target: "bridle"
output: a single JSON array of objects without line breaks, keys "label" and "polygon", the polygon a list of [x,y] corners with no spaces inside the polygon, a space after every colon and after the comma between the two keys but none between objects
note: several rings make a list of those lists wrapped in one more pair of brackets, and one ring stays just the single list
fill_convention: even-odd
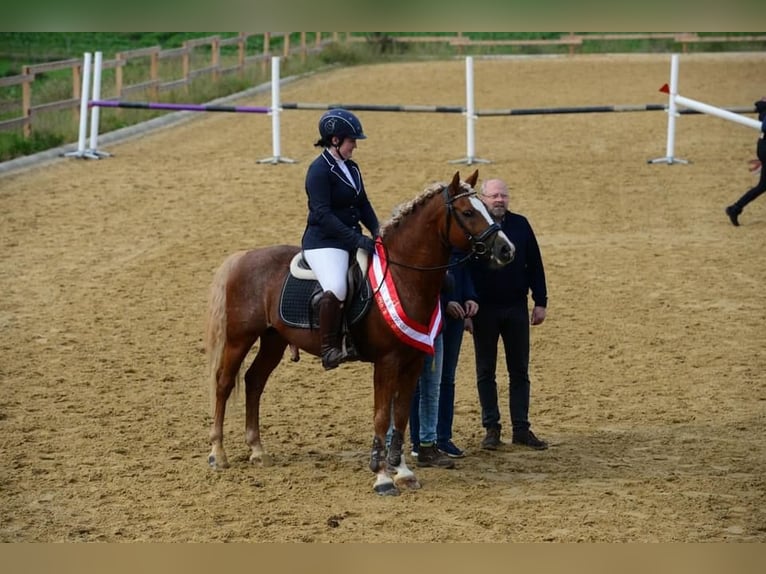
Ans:
[{"label": "bridle", "polygon": [[[390,260],[388,257],[387,248],[383,245],[387,260],[389,264],[420,271],[432,271],[448,269],[460,265],[474,256],[484,256],[488,251],[487,243],[488,238],[498,233],[501,229],[500,225],[494,222],[478,236],[474,236],[470,231],[454,206],[454,202],[465,197],[472,197],[478,194],[473,190],[464,191],[450,198],[448,186],[443,186],[442,193],[447,210],[446,215],[446,228],[445,237],[449,236],[452,219],[454,219],[471,243],[471,251],[457,261],[443,265],[430,267],[423,267]],[[449,248],[449,242],[442,237],[442,242]]]},{"label": "bridle", "polygon": [[453,203],[457,200],[464,197],[474,197],[478,194],[473,190],[465,191],[450,198],[448,189],[446,186],[443,190],[447,207],[446,236],[449,236],[451,222],[453,217],[470,241],[472,246],[471,255],[483,256],[489,251],[486,242],[489,237],[494,235],[501,231],[500,225],[495,221],[477,237],[472,234],[465,224],[462,218],[458,216],[458,212],[454,208]]}]

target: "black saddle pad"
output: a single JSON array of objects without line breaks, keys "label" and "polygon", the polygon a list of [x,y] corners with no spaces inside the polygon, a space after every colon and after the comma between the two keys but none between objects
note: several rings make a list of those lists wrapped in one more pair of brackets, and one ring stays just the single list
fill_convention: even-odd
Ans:
[{"label": "black saddle pad", "polygon": [[[315,294],[322,292],[317,280],[298,279],[288,273],[281,292],[279,308],[280,318],[289,326],[297,328],[308,328],[317,329],[319,325],[318,309],[312,309],[312,300]],[[369,282],[366,278],[359,290],[353,295],[350,306],[347,307],[346,316],[349,325],[353,325],[365,315],[369,308],[372,297],[372,290]]]}]

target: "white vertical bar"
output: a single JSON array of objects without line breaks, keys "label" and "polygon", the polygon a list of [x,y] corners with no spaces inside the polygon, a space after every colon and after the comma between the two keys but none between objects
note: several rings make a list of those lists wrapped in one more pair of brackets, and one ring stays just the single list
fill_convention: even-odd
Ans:
[{"label": "white vertical bar", "polygon": [[88,97],[90,86],[91,65],[92,55],[90,52],[85,52],[84,56],[81,95],[79,134],[77,152],[81,155],[85,150],[88,115]]},{"label": "white vertical bar", "polygon": [[271,112],[272,114],[272,129],[273,157],[278,162],[281,153],[280,146],[280,129],[279,116],[281,103],[280,100],[280,57],[272,57],[272,63],[271,80],[272,102]]},{"label": "white vertical bar", "polygon": [[[103,54],[100,51],[95,53],[94,73],[92,101],[99,101],[101,93],[101,83],[102,61]],[[91,121],[90,132],[89,149],[93,150],[97,150],[97,140],[99,128],[100,106],[93,106],[91,110]]]},{"label": "white vertical bar", "polygon": [[466,59],[466,118],[467,140],[467,158],[469,166],[475,156],[475,143],[474,124],[475,120],[474,97],[473,58],[469,55]]},{"label": "white vertical bar", "polygon": [[674,157],[674,148],[675,128],[677,113],[675,98],[678,92],[678,54],[672,54],[671,59],[671,70],[669,91],[668,124],[668,129],[666,149],[666,158],[672,160]]}]

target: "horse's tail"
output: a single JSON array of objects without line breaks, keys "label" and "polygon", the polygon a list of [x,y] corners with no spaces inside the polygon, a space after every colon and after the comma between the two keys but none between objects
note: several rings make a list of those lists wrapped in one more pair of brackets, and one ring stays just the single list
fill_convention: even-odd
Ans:
[{"label": "horse's tail", "polygon": [[214,407],[218,375],[222,366],[221,363],[226,340],[227,321],[226,304],[226,293],[228,281],[231,271],[246,252],[241,250],[228,256],[215,272],[210,289],[206,318],[204,343],[208,364],[208,374],[210,389],[211,411]]}]

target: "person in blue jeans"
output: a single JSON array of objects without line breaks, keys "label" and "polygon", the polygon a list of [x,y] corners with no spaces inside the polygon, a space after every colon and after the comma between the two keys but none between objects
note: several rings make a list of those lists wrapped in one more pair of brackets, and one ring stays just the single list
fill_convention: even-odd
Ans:
[{"label": "person in blue jeans", "polygon": [[418,467],[454,468],[455,462],[437,448],[437,420],[439,412],[440,390],[443,360],[443,333],[439,333],[434,342],[434,355],[426,357],[411,403],[410,420],[410,437],[413,448],[412,454],[416,461]]},{"label": "person in blue jeans", "polygon": [[464,264],[465,256],[459,252],[453,252],[450,262],[451,266],[447,275],[446,283],[450,288],[447,292],[442,294],[442,302],[444,311],[443,342],[443,360],[439,399],[439,409],[437,427],[437,448],[451,458],[461,458],[465,456],[463,450],[456,446],[452,440],[452,430],[454,414],[455,384],[455,374],[460,354],[464,331],[473,332],[472,319],[478,311],[477,297],[469,274]]},{"label": "person in blue jeans", "polygon": [[[430,446],[434,430],[437,450],[451,458],[461,458],[465,453],[452,442],[452,427],[454,411],[455,381],[455,373],[461,347],[464,329],[470,329],[470,318],[474,316],[478,309],[470,277],[463,263],[468,258],[456,250],[451,256],[449,269],[446,275],[441,293],[441,302],[443,313],[443,328],[439,335],[439,358],[434,357],[441,362],[440,375],[436,376],[436,365],[429,366],[427,359],[413,397],[410,414],[410,434],[413,456],[418,456],[422,450],[421,445]],[[431,428],[433,413],[433,397],[438,395],[435,430]],[[425,408],[428,421],[425,426],[426,432],[422,431],[421,420]],[[425,395],[421,394],[421,387],[426,389]]]}]

